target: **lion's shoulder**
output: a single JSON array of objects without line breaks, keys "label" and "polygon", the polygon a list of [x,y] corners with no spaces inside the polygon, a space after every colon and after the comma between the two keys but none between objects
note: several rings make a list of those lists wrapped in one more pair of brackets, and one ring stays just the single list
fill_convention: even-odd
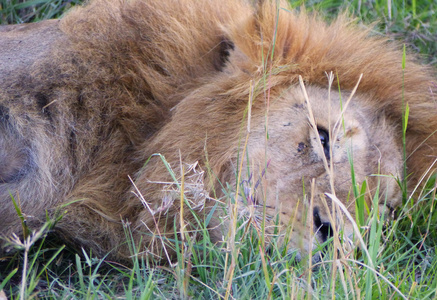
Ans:
[{"label": "lion's shoulder", "polygon": [[59,28],[59,20],[49,20],[37,23],[0,26],[0,82],[7,77],[21,69],[29,69],[32,64],[44,58],[49,56],[55,41],[59,40],[63,35]]}]

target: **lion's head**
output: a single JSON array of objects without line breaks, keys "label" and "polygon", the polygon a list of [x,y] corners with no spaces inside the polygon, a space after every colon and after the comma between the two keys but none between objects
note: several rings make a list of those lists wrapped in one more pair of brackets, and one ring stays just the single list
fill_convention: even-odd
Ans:
[{"label": "lion's head", "polygon": [[[169,161],[176,176],[172,179],[160,156],[152,158],[140,172],[136,184],[139,191],[146,195],[154,195],[158,200],[153,208],[161,212],[168,208],[169,200],[177,209],[169,213],[178,213],[177,201],[181,191],[174,186],[174,179],[184,182],[186,195],[193,206],[198,205],[208,213],[214,202],[205,200],[205,195],[215,195],[227,209],[216,212],[216,220],[211,221],[212,235],[218,241],[225,237],[232,221],[233,205],[237,205],[237,216],[252,219],[254,225],[261,229],[264,219],[267,237],[278,234],[289,243],[290,249],[303,249],[306,253],[332,236],[332,226],[344,225],[344,236],[352,241],[357,233],[353,230],[351,220],[344,218],[342,208],[333,211],[334,203],[331,198],[340,199],[355,222],[355,204],[354,183],[366,199],[366,207],[371,210],[373,197],[378,196],[381,213],[387,214],[401,203],[401,195],[398,183],[402,173],[402,158],[398,127],[370,105],[371,100],[362,95],[354,95],[348,92],[339,93],[325,88],[309,85],[303,89],[297,84],[281,89],[271,90],[267,100],[264,93],[253,99],[242,100],[238,110],[233,101],[224,105],[218,99],[193,96],[186,99],[177,106],[172,122],[163,128],[162,135],[147,147],[151,154],[159,151],[168,159],[175,155],[176,161]],[[181,163],[185,166],[199,163],[204,172],[204,181],[214,184],[199,184],[199,177],[189,172],[181,177]],[[226,183],[233,187],[231,198],[237,199],[237,204],[231,199],[224,197],[222,190]],[[142,227],[144,220],[151,220],[150,211],[144,210],[139,219],[138,227]],[[166,219],[170,214],[164,214],[160,218]],[[365,190],[360,189],[365,180]],[[195,197],[202,192],[203,198]],[[191,143],[197,141],[196,147]]]},{"label": "lion's head", "polygon": [[[256,14],[237,26],[226,28],[227,38],[233,45],[223,71],[210,78],[209,82],[194,90],[174,108],[171,121],[163,127],[158,136],[144,146],[144,160],[154,153],[161,153],[173,169],[174,177],[170,176],[161,157],[153,157],[137,175],[137,190],[153,198],[155,206],[163,209],[171,198],[179,198],[181,194],[162,184],[182,179],[181,164],[192,165],[198,163],[204,171],[204,184],[199,188],[205,195],[214,195],[227,206],[237,205],[238,216],[244,215],[258,221],[259,229],[265,216],[267,235],[278,233],[295,249],[302,249],[306,252],[332,235],[332,226],[344,225],[344,236],[352,240],[357,233],[351,224],[355,221],[356,197],[363,196],[366,200],[364,211],[372,209],[374,199],[378,199],[379,212],[387,215],[402,202],[400,183],[403,179],[402,136],[403,103],[417,103],[415,114],[424,114],[423,107],[434,108],[427,69],[408,61],[404,81],[402,67],[402,52],[378,38],[369,38],[366,33],[340,18],[329,26],[319,20],[304,13],[277,12],[274,5],[265,3]],[[214,240],[226,238],[233,211],[230,207],[212,220],[210,225]],[[407,146],[410,161],[420,162],[421,166],[412,163],[409,170],[425,170],[429,164],[424,158],[424,152],[433,151],[411,141]],[[136,228],[142,228],[144,220],[151,220],[150,212],[145,210],[140,214]],[[226,194],[226,183],[231,183],[234,200],[219,197]],[[194,186],[199,177],[184,175],[185,184]],[[429,142],[434,138],[430,132],[419,134]],[[195,192],[186,190],[188,199],[194,199]],[[335,201],[340,201],[344,207],[334,210]],[[422,123],[418,118],[410,115],[410,121]],[[417,182],[420,175],[409,177],[412,182]],[[409,137],[417,127],[410,125]],[[171,213],[180,210],[177,205]],[[427,114],[427,120],[434,119]]]}]

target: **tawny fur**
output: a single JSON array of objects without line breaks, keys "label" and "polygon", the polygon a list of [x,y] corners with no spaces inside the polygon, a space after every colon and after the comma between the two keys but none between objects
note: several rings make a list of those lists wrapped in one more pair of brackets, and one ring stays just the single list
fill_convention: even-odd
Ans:
[{"label": "tawny fur", "polygon": [[[360,181],[377,172],[401,176],[401,128],[404,103],[410,108],[407,135],[407,162],[410,185],[416,184],[432,164],[437,150],[435,84],[431,71],[408,57],[404,73],[402,69],[402,51],[382,38],[376,37],[341,16],[329,25],[314,16],[280,9],[269,0],[255,7],[244,1],[169,1],[95,1],[72,11],[60,21],[49,21],[34,25],[7,26],[0,30],[0,158],[4,167],[0,170],[1,232],[4,236],[20,232],[21,225],[12,204],[11,195],[18,201],[30,227],[36,229],[44,222],[47,210],[52,214],[68,211],[53,229],[58,236],[73,245],[92,249],[94,254],[122,260],[129,256],[122,222],[129,223],[136,243],[142,251],[162,255],[162,240],[152,238],[151,234],[174,237],[173,227],[179,228],[180,194],[160,157],[151,155],[161,152],[179,180],[185,165],[186,197],[201,217],[208,214],[215,203],[223,194],[220,184],[228,182],[237,187],[236,175],[246,133],[248,100],[252,103],[248,149],[254,156],[244,163],[244,176],[258,202],[267,204],[270,218],[279,212],[284,226],[292,220],[293,208],[303,201],[302,182],[309,186],[314,177],[319,222],[328,223],[327,213],[319,196],[332,191],[314,131],[308,123],[308,106],[299,86],[298,75],[306,82],[318,125],[329,130],[331,122],[324,112],[331,107],[333,121],[341,117],[340,94],[332,92],[334,104],[327,101],[327,72],[334,72],[345,100],[363,73],[359,87],[345,116],[347,128],[338,139],[340,146],[334,156],[336,195],[345,202],[350,189],[350,172],[346,152],[351,147],[361,154],[355,157]],[[226,233],[226,213],[218,208],[210,225],[213,239],[217,241]],[[391,207],[401,203],[394,180],[384,185]],[[194,228],[196,222],[187,207],[183,219]],[[284,209],[271,209],[278,200]],[[308,225],[298,225],[294,231],[303,231]],[[353,135],[359,141],[347,147]],[[259,189],[254,187],[254,180],[261,182]],[[304,248],[308,248],[309,239],[304,239]],[[265,127],[272,138],[266,140]],[[35,40],[44,40],[36,48]]]}]

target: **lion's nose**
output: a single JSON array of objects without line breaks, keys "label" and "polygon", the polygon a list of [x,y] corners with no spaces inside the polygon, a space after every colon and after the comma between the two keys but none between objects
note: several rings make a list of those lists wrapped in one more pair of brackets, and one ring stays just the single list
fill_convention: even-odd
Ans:
[{"label": "lion's nose", "polygon": [[315,207],[313,211],[313,213],[314,231],[317,233],[321,240],[321,242],[324,242],[328,240],[332,235],[332,228],[329,222],[322,222],[319,212],[319,208]]}]

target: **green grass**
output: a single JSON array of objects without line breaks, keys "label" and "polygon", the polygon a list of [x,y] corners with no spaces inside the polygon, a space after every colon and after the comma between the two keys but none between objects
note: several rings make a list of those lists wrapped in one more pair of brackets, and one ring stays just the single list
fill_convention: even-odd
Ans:
[{"label": "green grass", "polygon": [[74,5],[84,2],[80,0],[32,0],[28,1],[24,0],[0,0],[0,24],[10,24],[34,22],[46,19],[56,18],[60,17],[63,13]]},{"label": "green grass", "polygon": [[437,64],[437,2],[433,0],[394,0],[390,1],[386,0],[348,0],[344,1],[338,0],[302,0],[300,1],[292,1],[297,7],[303,3],[311,10],[321,11],[328,16],[334,16],[340,12],[346,10],[353,14],[365,24],[372,24],[376,22],[377,33],[380,33],[390,37],[394,40],[399,40],[407,44],[412,50],[423,54],[425,60],[433,65]]},{"label": "green grass", "polygon": [[[228,297],[232,299],[321,299],[329,298],[346,299],[437,299],[437,256],[435,252],[437,243],[437,216],[435,206],[436,179],[431,177],[413,205],[408,201],[399,211],[395,220],[382,220],[378,214],[371,213],[363,234],[366,247],[349,251],[347,247],[336,240],[331,240],[323,261],[315,264],[309,259],[295,260],[296,252],[292,252],[275,239],[267,249],[262,245],[263,236],[242,220],[237,221],[235,236],[225,245],[213,245],[206,233],[198,241],[185,240],[186,247],[178,247],[179,258],[175,265],[157,266],[155,262],[134,257],[132,266],[124,266],[117,263],[93,258],[92,253],[73,253],[66,249],[51,246],[50,242],[31,239],[26,243],[15,241],[22,250],[5,261],[0,261],[0,291],[4,290],[10,299],[171,299],[186,298],[199,299],[218,299]],[[434,0],[408,1],[394,0],[389,8],[387,0],[357,1],[320,0],[316,1],[293,1],[297,8],[304,3],[310,9],[321,11],[329,19],[346,8],[366,24],[377,21],[375,34],[387,35],[394,39],[404,40],[409,48],[420,53],[428,64],[437,65],[437,5]],[[51,0],[19,1],[1,0],[0,20],[2,24],[27,22],[61,16],[65,10],[81,1],[55,1]],[[228,193],[227,200],[232,201],[233,193]],[[358,216],[364,217],[362,204]],[[356,186],[356,194],[360,195],[360,187]],[[326,245],[322,245],[317,250],[324,249]]]}]

